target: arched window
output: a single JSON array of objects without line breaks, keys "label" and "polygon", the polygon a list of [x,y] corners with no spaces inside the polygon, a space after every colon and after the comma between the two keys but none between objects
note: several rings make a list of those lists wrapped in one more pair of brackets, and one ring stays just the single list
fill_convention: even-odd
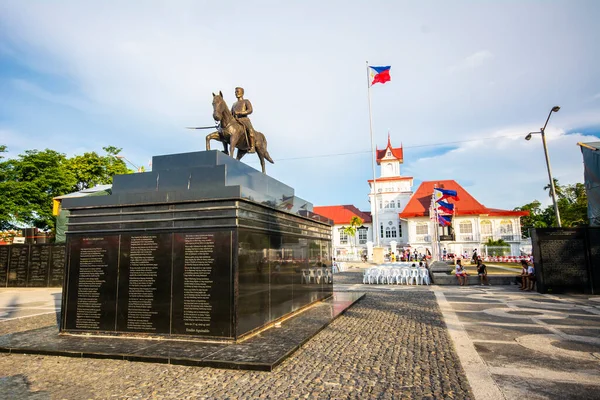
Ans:
[{"label": "arched window", "polygon": [[493,237],[492,222],[489,220],[484,220],[480,222],[480,226],[481,236],[482,241],[486,241],[491,238]]},{"label": "arched window", "polygon": [[391,208],[390,207],[389,201],[385,201],[384,205],[385,204],[384,208],[385,206],[386,210],[387,208]]},{"label": "arched window", "polygon": [[397,231],[395,227],[391,227],[391,236],[392,238],[396,238],[397,236]]},{"label": "arched window", "polygon": [[459,225],[460,239],[460,240],[465,241],[473,241],[473,228],[472,223],[469,219],[464,221],[460,221]]},{"label": "arched window", "polygon": [[342,227],[338,229],[339,233],[340,243],[341,245],[348,244],[348,234],[345,232],[344,227]]},{"label": "arched window", "polygon": [[513,240],[513,226],[512,221],[508,220],[502,220],[500,223],[500,234],[502,239],[505,240]]},{"label": "arched window", "polygon": [[392,201],[390,201],[390,208],[395,208],[395,203],[392,199]]},{"label": "arched window", "polygon": [[393,172],[393,167],[392,163],[387,163],[386,165],[386,169],[389,174],[392,174]]},{"label": "arched window", "polygon": [[392,155],[391,151],[388,151],[386,155],[389,157],[393,156]]},{"label": "arched window", "polygon": [[391,231],[390,227],[386,227],[385,230],[385,236],[386,238],[390,238],[391,236]]},{"label": "arched window", "polygon": [[397,200],[397,208],[401,208],[401,201],[399,200]]}]

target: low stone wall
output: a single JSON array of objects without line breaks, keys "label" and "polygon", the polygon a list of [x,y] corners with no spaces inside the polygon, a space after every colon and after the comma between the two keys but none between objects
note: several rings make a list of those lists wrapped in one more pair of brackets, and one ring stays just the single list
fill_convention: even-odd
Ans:
[{"label": "low stone wall", "polygon": [[[488,280],[491,285],[510,285],[515,283],[516,276],[511,274],[504,274],[500,275],[488,275]],[[440,285],[458,285],[457,277],[453,274],[437,273],[433,273],[433,284]],[[480,285],[480,280],[478,275],[468,275],[468,283],[471,285]]]}]

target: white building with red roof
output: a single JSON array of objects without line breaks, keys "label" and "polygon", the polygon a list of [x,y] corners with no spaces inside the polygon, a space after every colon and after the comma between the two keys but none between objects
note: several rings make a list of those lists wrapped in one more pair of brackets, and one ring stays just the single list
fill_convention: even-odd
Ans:
[{"label": "white building with red roof", "polygon": [[[421,184],[408,203],[398,216],[407,223],[408,239],[411,246],[424,254],[427,249],[432,250],[432,238],[437,228],[440,234],[441,250],[446,249],[446,253],[462,254],[466,251],[470,256],[475,249],[481,254],[488,239],[498,240],[502,239],[511,246],[511,255],[520,255],[521,231],[520,217],[528,215],[528,211],[516,211],[488,208],[479,202],[459,184],[453,180],[441,180],[439,181],[426,181]],[[438,222],[430,218],[430,208],[433,192],[436,187],[457,192],[458,201],[448,199],[444,200],[454,205],[454,214],[452,218],[452,225],[448,227],[441,227]]]},{"label": "white building with red roof", "polygon": [[[367,243],[373,242],[371,215],[370,213],[361,211],[353,205],[337,205],[335,206],[317,206],[313,207],[313,212],[326,217],[334,221],[332,240],[332,244],[334,257],[339,259],[354,258],[366,253],[367,249]],[[354,216],[359,217],[364,223],[358,227],[354,238],[348,236],[344,229],[349,226],[351,221]]]},{"label": "white building with red roof", "polygon": [[[439,232],[441,252],[460,254],[467,252],[470,256],[476,248],[480,255],[485,244],[490,238],[494,240],[502,239],[511,246],[511,255],[520,255],[521,235],[520,217],[528,215],[528,211],[515,211],[490,208],[483,205],[454,180],[424,181],[413,194],[413,177],[401,175],[400,166],[403,162],[403,147],[393,148],[389,135],[385,149],[376,151],[376,159],[381,171],[380,177],[368,182],[370,187],[369,200],[371,207],[371,213],[361,211],[351,205],[329,206],[314,207],[314,212],[334,220],[333,237],[334,254],[339,257],[351,254],[354,242],[359,254],[378,244],[386,249],[385,252],[409,248],[423,254],[433,251],[435,229]],[[429,215],[434,187],[456,191],[459,201],[449,199],[445,200],[454,205],[454,213],[451,226],[443,227]],[[358,230],[356,238],[349,238],[344,231],[353,216],[358,216],[365,222]]]}]

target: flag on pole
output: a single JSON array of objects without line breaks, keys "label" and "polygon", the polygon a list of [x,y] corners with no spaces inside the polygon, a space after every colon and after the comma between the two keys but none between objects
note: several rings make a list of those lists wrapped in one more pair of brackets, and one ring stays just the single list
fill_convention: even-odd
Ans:
[{"label": "flag on pole", "polygon": [[371,86],[378,82],[383,84],[391,80],[390,73],[391,66],[369,66],[370,70],[371,83],[370,84]]},{"label": "flag on pole", "polygon": [[454,199],[455,201],[459,201],[459,199],[456,191],[455,190],[451,190],[438,188],[434,188],[435,191],[437,191],[443,195],[435,200],[439,201],[448,198]]},{"label": "flag on pole", "polygon": [[437,201],[438,205],[438,208],[442,211],[447,213],[452,214],[454,209],[454,205],[450,203],[445,202],[440,200]]},{"label": "flag on pole", "polygon": [[439,215],[438,218],[439,223],[443,226],[447,226],[451,225],[451,217],[449,216],[445,216]]}]

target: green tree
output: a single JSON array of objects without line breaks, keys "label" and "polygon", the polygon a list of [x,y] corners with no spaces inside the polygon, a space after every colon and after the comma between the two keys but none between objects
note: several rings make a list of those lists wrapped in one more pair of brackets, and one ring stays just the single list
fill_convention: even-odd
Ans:
[{"label": "green tree", "polygon": [[[561,186],[560,186],[557,178],[553,178],[553,180],[554,186],[556,190],[557,198],[559,198],[563,195],[563,191]],[[552,189],[550,183],[548,183],[548,184],[544,186],[544,190],[548,190],[549,196],[552,197]]]},{"label": "green tree", "polygon": [[[554,181],[557,197],[557,202],[561,219],[561,225],[564,227],[570,227],[587,226],[589,222],[587,212],[587,197],[584,184],[578,183],[567,185],[560,185],[555,177]],[[532,202],[520,207],[515,208],[515,210],[525,211],[529,211],[531,215],[521,218],[521,225],[523,236],[529,237],[529,228],[540,228],[556,226],[556,218],[553,203],[542,209],[539,201],[535,200]],[[549,184],[544,187],[545,190],[549,190],[551,196],[551,189]]]},{"label": "green tree", "polygon": [[112,177],[116,174],[125,174],[133,171],[128,170],[124,161],[116,157],[122,149],[113,146],[103,147],[107,154],[103,156],[99,156],[96,152],[87,152],[82,155],[74,157],[68,160],[67,167],[75,177],[76,183],[73,188],[73,191],[78,191],[93,187],[102,184],[108,184],[112,183]]},{"label": "green tree", "polygon": [[54,219],[52,215],[52,198],[69,192],[75,184],[75,177],[65,166],[67,162],[66,156],[53,150],[47,149],[43,151],[33,150],[26,151],[15,159],[9,159],[5,161],[0,161],[0,206],[0,225],[3,229],[24,226],[32,226],[45,229],[54,227]]},{"label": "green tree", "polygon": [[548,216],[541,207],[541,203],[535,199],[533,202],[524,205],[520,207],[517,207],[513,210],[518,211],[528,211],[530,215],[521,217],[521,231],[524,237],[529,237],[529,228],[544,228],[550,226],[552,220]]},{"label": "green tree", "polygon": [[509,255],[511,249],[510,245],[502,239],[494,240],[490,237],[485,244],[486,248],[487,255],[494,256]]},{"label": "green tree", "polygon": [[356,238],[356,232],[358,227],[362,226],[363,222],[361,218],[357,216],[353,216],[350,221],[350,225],[348,226],[343,228],[343,230],[350,238],[352,249],[352,253],[355,254]]}]

